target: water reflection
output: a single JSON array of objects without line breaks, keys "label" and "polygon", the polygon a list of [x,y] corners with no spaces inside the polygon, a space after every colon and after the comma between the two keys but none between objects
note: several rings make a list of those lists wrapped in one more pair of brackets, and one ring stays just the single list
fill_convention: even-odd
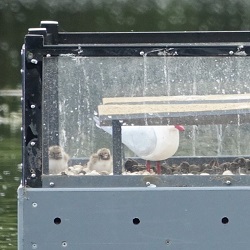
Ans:
[{"label": "water reflection", "polygon": [[[17,188],[20,183],[21,173],[18,169],[18,165],[21,161],[21,132],[20,134],[21,121],[20,98],[14,97],[2,97],[1,95],[0,100],[0,157],[1,161],[0,172],[0,243],[0,249],[17,249]],[[4,98],[5,102],[2,102]],[[20,104],[16,106],[18,102]]]}]

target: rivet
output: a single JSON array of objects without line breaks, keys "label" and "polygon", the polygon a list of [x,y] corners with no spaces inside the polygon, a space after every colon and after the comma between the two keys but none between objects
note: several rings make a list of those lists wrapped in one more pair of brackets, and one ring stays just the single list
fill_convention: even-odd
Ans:
[{"label": "rivet", "polygon": [[140,55],[144,56],[142,55],[144,55],[144,51],[140,51]]},{"label": "rivet", "polygon": [[32,249],[37,249],[37,244],[35,243],[32,244]]},{"label": "rivet", "polygon": [[37,203],[33,202],[32,205],[35,209],[38,205]]},{"label": "rivet", "polygon": [[166,241],[165,239],[165,244],[168,245],[170,245],[170,241],[171,242],[168,238]]},{"label": "rivet", "polygon": [[67,247],[67,242],[65,241],[62,242],[62,247]]},{"label": "rivet", "polygon": [[33,104],[30,106],[33,110],[35,107],[35,105]]},{"label": "rivet", "polygon": [[31,63],[36,64],[38,64],[38,60],[34,59],[31,59]]},{"label": "rivet", "polygon": [[226,180],[225,184],[226,183],[228,185],[232,184],[231,183],[231,181],[230,180]]},{"label": "rivet", "polygon": [[49,183],[50,187],[54,187],[55,185],[55,183],[53,182],[51,182]]},{"label": "rivet", "polygon": [[233,51],[229,51],[229,55],[234,55],[234,52]]},{"label": "rivet", "polygon": [[32,147],[33,146],[35,145],[35,142],[32,142],[30,143]]},{"label": "rivet", "polygon": [[34,174],[33,172],[31,175],[31,178],[35,178],[36,176],[35,172]]}]

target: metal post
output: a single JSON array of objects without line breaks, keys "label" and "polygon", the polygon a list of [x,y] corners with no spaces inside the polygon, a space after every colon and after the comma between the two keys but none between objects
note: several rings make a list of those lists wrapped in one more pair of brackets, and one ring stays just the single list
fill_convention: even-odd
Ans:
[{"label": "metal post", "polygon": [[113,144],[113,174],[116,175],[120,175],[122,172],[122,161],[121,144],[121,122],[120,124],[119,120],[113,120],[112,123]]}]

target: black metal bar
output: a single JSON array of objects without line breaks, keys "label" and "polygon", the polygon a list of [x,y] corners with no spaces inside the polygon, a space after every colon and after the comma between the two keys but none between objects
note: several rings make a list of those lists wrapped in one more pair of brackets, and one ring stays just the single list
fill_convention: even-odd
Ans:
[{"label": "black metal bar", "polygon": [[250,44],[244,45],[242,49],[239,44],[229,45],[211,45],[206,44],[197,46],[184,44],[178,45],[170,45],[156,44],[152,45],[146,44],[138,46],[132,45],[113,45],[115,44],[106,45],[88,46],[80,44],[82,45],[44,45],[44,47],[36,49],[30,49],[31,52],[33,52],[38,60],[42,60],[42,57],[47,56],[45,55],[58,56],[67,54],[74,56],[100,56],[104,57],[121,56],[135,56],[140,57],[145,56],[176,56],[202,56],[206,57],[211,56],[250,56]]},{"label": "black metal bar", "polygon": [[27,185],[33,187],[38,187],[42,186],[41,180],[42,168],[42,99],[42,62],[37,59],[31,51],[30,53],[30,48],[34,49],[36,45],[40,49],[42,45],[43,35],[27,35],[25,38],[25,44],[23,48],[23,73],[23,110],[24,114],[23,119],[23,185]]},{"label": "black metal bar", "polygon": [[227,42],[225,43],[234,42],[250,42],[250,31],[226,31],[222,32],[210,31],[202,31],[194,32],[116,32],[112,33],[108,32],[88,32],[84,33],[76,32],[69,33],[63,32],[59,32],[58,37],[58,43],[63,44],[77,44],[81,43],[92,44],[100,44],[102,43],[107,44],[122,43],[120,44],[137,43],[177,43],[181,42],[186,43],[202,43],[211,42],[218,43]]},{"label": "black metal bar", "polygon": [[120,120],[113,120],[112,122],[112,126],[113,144],[113,174],[116,175],[120,175],[122,172],[122,160],[121,143],[122,139],[121,141],[122,136],[121,131],[121,123],[118,121]]}]

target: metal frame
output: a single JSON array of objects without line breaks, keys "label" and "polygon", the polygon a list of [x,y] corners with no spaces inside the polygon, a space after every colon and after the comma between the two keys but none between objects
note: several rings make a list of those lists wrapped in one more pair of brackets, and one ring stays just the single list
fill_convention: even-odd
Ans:
[{"label": "metal frame", "polygon": [[[143,33],[139,32],[119,33],[76,33],[58,32],[58,23],[42,21],[40,28],[35,28],[29,29],[29,33],[25,37],[25,42],[22,52],[23,70],[22,68],[23,80],[23,181],[23,185],[37,187],[41,187],[42,164],[48,166],[46,141],[42,140],[48,129],[42,125],[42,119],[48,119],[46,112],[42,112],[43,107],[50,108],[43,103],[46,98],[57,98],[56,87],[53,96],[41,96],[43,85],[43,58],[50,56],[56,57],[62,54],[71,54],[79,56],[135,56],[140,57],[145,55],[150,56],[250,56],[250,32],[159,32],[147,32]],[[117,121],[113,121],[113,131],[116,136],[113,136],[114,162],[114,174],[120,175],[121,171],[121,124]],[[45,166],[44,173],[48,173],[48,169]],[[57,113],[52,114],[57,118]],[[47,134],[47,136],[54,137]]]},{"label": "metal frame", "polygon": [[[43,58],[49,56],[56,57],[61,54],[70,54],[81,56],[151,56],[250,56],[250,32],[202,32],[126,33],[66,33],[58,32],[58,22],[41,22],[41,28],[31,29],[25,37],[25,43],[22,49],[23,107],[22,145],[23,155],[23,174],[22,183],[18,190],[18,249],[86,249],[121,250],[134,249],[176,249],[208,250],[213,249],[240,250],[248,249],[250,244],[248,231],[250,220],[248,215],[250,183],[250,175],[218,176],[163,176],[121,176],[121,125],[118,120],[113,120],[114,176],[62,176],[42,175],[42,166],[48,166],[47,143],[51,140],[56,144],[58,123],[53,125],[54,135],[41,121],[50,119],[48,112],[50,100],[57,100],[56,68],[54,68],[55,87],[51,95],[42,96],[44,86],[43,77]],[[193,157],[196,162],[208,162],[214,159],[213,157]],[[181,157],[174,157],[168,160],[177,164],[191,158]],[[221,161],[228,161],[234,157],[215,157]],[[53,117],[58,117],[57,106],[53,112]],[[78,163],[88,159],[70,159]],[[48,169],[44,168],[44,173],[48,173]]]}]

